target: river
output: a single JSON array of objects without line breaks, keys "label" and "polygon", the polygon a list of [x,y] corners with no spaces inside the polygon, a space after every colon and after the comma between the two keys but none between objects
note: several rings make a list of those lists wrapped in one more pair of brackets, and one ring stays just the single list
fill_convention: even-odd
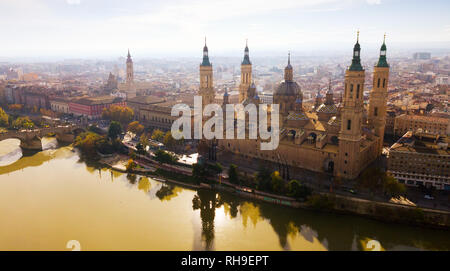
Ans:
[{"label": "river", "polygon": [[78,153],[69,146],[61,147],[52,138],[43,140],[44,150],[33,154],[21,154],[18,140],[13,139],[0,141],[0,250],[70,250],[65,246],[69,240],[76,240],[80,245],[81,250],[362,250],[369,239],[377,240],[384,250],[450,250],[450,235],[448,231],[434,230],[380,222],[360,217],[316,212],[289,208],[241,199],[231,194],[192,190],[159,182],[147,177],[123,174],[82,161]]}]

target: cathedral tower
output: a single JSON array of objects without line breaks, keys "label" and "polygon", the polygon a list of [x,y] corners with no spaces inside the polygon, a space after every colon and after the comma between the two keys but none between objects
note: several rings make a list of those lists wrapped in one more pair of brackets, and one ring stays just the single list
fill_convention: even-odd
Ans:
[{"label": "cathedral tower", "polygon": [[374,67],[373,80],[373,87],[370,93],[369,108],[368,117],[369,127],[373,128],[375,133],[380,139],[378,149],[378,155],[381,155],[383,144],[384,134],[386,119],[386,113],[387,93],[389,74],[389,65],[386,59],[386,51],[385,38],[380,50],[380,54],[378,62]]},{"label": "cathedral tower", "polygon": [[244,58],[241,64],[241,80],[239,88],[239,103],[241,103],[248,98],[248,90],[251,85],[252,81],[252,65],[249,58],[249,51],[247,43],[244,52]]},{"label": "cathedral tower", "polygon": [[341,127],[339,135],[339,158],[338,160],[337,175],[344,178],[353,179],[359,175],[360,147],[362,136],[363,102],[363,97],[365,72],[361,64],[360,55],[359,30],[357,36],[357,41],[354,47],[352,63],[345,73],[345,82],[343,102],[343,106],[341,112]]},{"label": "cathedral tower", "polygon": [[136,91],[134,83],[134,78],[133,61],[132,61],[129,49],[128,48],[128,53],[126,63],[126,90],[127,98],[132,98],[136,96]]},{"label": "cathedral tower", "polygon": [[205,45],[203,49],[203,60],[200,66],[200,85],[198,94],[202,96],[203,109],[205,105],[214,103],[215,95],[213,85],[213,72],[212,65],[209,60],[208,52],[208,48],[206,44],[206,37],[205,40]]}]

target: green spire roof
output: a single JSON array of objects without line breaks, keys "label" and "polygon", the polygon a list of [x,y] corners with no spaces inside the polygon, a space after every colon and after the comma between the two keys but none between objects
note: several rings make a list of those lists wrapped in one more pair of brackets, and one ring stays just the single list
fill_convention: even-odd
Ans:
[{"label": "green spire roof", "polygon": [[203,50],[203,60],[201,64],[201,66],[211,66],[211,64],[209,60],[208,52],[208,48],[206,44],[206,36],[205,39],[205,44]]},{"label": "green spire roof", "polygon": [[354,47],[353,52],[353,57],[351,67],[350,65],[349,70],[354,71],[363,71],[363,68],[361,64],[360,55],[361,47],[360,49],[359,38],[359,30],[357,33],[357,41]]},{"label": "green spire roof", "polygon": [[244,52],[244,58],[241,64],[244,65],[251,65],[251,63],[249,57],[249,51],[247,43],[247,40],[246,42],[246,46]]},{"label": "green spire roof", "polygon": [[377,64],[376,67],[389,67],[389,64],[387,62],[386,55],[387,47],[386,49],[385,38],[386,35],[385,34],[383,43],[380,49],[380,56]]}]

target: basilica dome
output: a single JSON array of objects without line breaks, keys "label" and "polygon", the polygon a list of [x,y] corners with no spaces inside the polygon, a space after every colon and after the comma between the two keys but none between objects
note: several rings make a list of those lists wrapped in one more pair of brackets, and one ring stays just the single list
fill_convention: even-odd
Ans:
[{"label": "basilica dome", "polygon": [[274,96],[277,95],[288,96],[292,96],[296,97],[301,94],[301,90],[299,85],[294,81],[288,81],[284,80],[286,81],[281,82],[275,91]]}]

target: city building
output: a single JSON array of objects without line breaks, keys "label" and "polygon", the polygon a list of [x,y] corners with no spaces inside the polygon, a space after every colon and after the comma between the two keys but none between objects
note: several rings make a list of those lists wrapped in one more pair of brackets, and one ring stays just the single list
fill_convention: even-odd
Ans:
[{"label": "city building", "polygon": [[403,114],[396,117],[394,124],[394,135],[401,136],[408,131],[412,131],[414,132],[419,131],[430,134],[439,135],[450,135],[450,119],[448,118],[437,117],[421,115],[415,115]]},{"label": "city building", "polygon": [[426,60],[431,58],[431,53],[427,52],[417,52],[413,54],[413,58],[416,60]]},{"label": "city building", "polygon": [[421,133],[416,133],[408,131],[394,144],[390,147],[388,157],[388,171],[401,182],[409,186],[418,186],[433,187],[440,190],[450,190],[450,152],[448,148],[449,140],[447,136],[437,136],[433,134]]},{"label": "city building", "polygon": [[50,109],[55,112],[59,113],[68,114],[70,113],[69,102],[69,100],[68,99],[57,97],[59,98],[51,98],[50,101]]},{"label": "city building", "polygon": [[104,108],[108,108],[113,105],[122,106],[127,106],[125,99],[108,95],[107,96],[89,97],[85,97],[76,99],[72,99],[69,103],[69,112],[77,116],[84,116],[90,119],[95,119],[100,118]]}]

